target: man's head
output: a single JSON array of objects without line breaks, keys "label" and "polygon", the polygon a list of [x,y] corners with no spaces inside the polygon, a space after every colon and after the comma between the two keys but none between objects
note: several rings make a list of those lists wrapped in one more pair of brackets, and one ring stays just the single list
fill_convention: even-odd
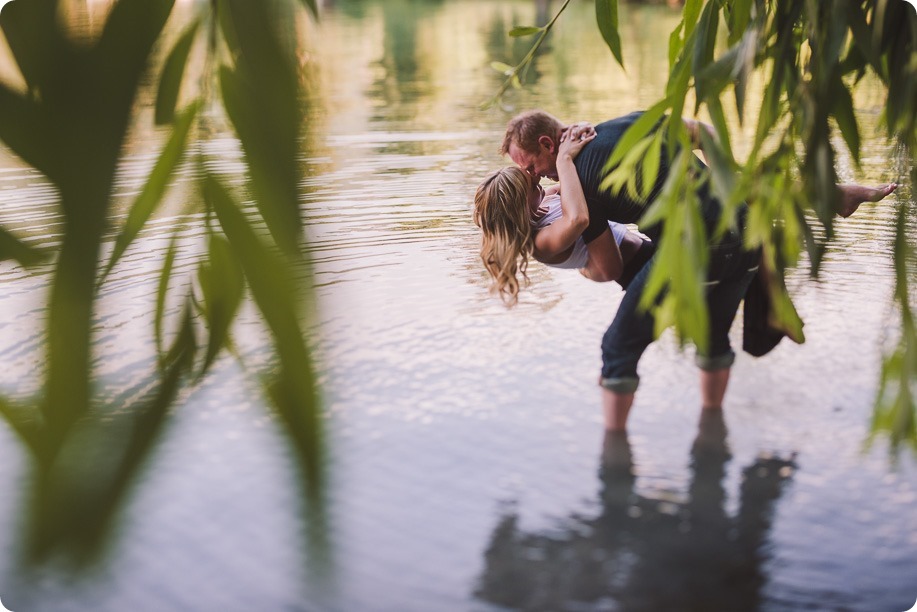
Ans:
[{"label": "man's head", "polygon": [[557,118],[543,111],[535,110],[525,112],[515,117],[508,123],[501,150],[502,154],[507,155],[521,168],[532,176],[545,177],[557,180],[556,162],[559,140],[564,126]]}]

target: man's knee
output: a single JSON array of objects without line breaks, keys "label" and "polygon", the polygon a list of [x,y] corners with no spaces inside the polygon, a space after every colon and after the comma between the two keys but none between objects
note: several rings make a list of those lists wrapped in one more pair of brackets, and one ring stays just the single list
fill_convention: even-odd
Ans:
[{"label": "man's knee", "polygon": [[695,363],[700,369],[709,372],[727,369],[733,365],[736,357],[735,353],[729,348],[725,353],[721,353],[715,356],[708,356],[698,353],[695,357]]}]

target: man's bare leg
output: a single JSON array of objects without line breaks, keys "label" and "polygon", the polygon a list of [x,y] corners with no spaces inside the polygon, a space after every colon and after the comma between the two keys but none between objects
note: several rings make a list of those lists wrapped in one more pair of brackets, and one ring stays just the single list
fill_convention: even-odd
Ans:
[{"label": "man's bare leg", "polygon": [[704,370],[700,370],[700,383],[702,399],[702,405],[704,409],[721,409],[729,379],[730,373],[730,367],[717,370],[710,371]]},{"label": "man's bare leg", "polygon": [[878,202],[893,192],[899,186],[895,183],[890,183],[883,186],[873,188],[855,184],[845,184],[837,186],[840,193],[841,197],[837,214],[845,218],[851,216],[863,202]]},{"label": "man's bare leg", "polygon": [[633,402],[635,393],[616,393],[606,388],[602,388],[602,399],[605,424],[605,430],[608,432],[621,432],[626,431],[626,424],[629,412]]}]

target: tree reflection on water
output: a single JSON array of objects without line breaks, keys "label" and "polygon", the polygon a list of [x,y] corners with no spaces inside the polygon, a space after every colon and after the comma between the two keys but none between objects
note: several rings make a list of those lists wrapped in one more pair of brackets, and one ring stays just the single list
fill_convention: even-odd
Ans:
[{"label": "tree reflection on water", "polygon": [[777,502],[796,467],[793,459],[761,456],[742,470],[738,512],[730,517],[725,507],[727,494],[723,482],[731,455],[726,440],[727,431],[721,411],[704,410],[690,456],[692,478],[684,501],[662,501],[657,497],[638,493],[631,449],[626,434],[606,434],[600,469],[600,514],[591,518],[572,513],[559,531],[528,533],[520,530],[516,513],[504,516],[494,530],[485,555],[485,568],[475,595],[488,602],[520,609],[566,609],[576,601],[630,610],[750,610],[759,607],[761,589],[767,578],[763,565],[768,555],[766,546]]}]

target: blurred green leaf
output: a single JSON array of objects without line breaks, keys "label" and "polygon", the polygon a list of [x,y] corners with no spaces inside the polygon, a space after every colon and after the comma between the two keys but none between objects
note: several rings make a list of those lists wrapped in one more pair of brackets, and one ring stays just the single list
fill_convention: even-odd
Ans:
[{"label": "blurred green leaf", "polygon": [[717,98],[722,90],[733,80],[739,48],[735,47],[729,50],[716,60],[707,64],[695,74],[695,87],[697,91],[696,109],[700,107],[701,103]]},{"label": "blurred green leaf", "polygon": [[742,37],[751,19],[752,0],[735,0],[727,4],[729,29],[728,45],[732,46]]},{"label": "blurred green leaf", "polygon": [[603,38],[619,65],[624,68],[619,30],[618,9],[618,0],[595,0],[596,15],[598,26]]},{"label": "blurred green leaf", "polygon": [[882,63],[874,46],[870,30],[866,20],[866,8],[859,3],[853,2],[847,3],[847,20],[854,43],[858,48],[866,60],[872,65],[875,70],[881,72],[882,68]]},{"label": "blurred green leaf", "polygon": [[675,63],[684,48],[684,41],[681,36],[682,31],[684,28],[684,22],[682,20],[669,36],[669,72],[675,67]]},{"label": "blurred green leaf", "polygon": [[121,233],[117,236],[113,252],[99,282],[101,284],[136,237],[160,203],[175,170],[183,155],[189,131],[200,107],[200,103],[196,102],[179,115],[169,140],[163,149],[141,192],[133,204]]},{"label": "blurred green leaf", "polygon": [[169,282],[172,277],[172,271],[176,255],[177,247],[177,231],[173,236],[168,247],[159,277],[155,310],[154,323],[154,335],[156,347],[160,365],[165,367],[165,357],[163,337],[163,322],[165,314],[165,308],[168,291]]},{"label": "blurred green leaf", "polygon": [[167,371],[176,367],[181,371],[189,371],[198,347],[194,326],[192,298],[189,294],[183,307],[178,333],[165,358],[165,365]]},{"label": "blurred green leaf", "polygon": [[661,157],[662,136],[661,131],[653,137],[642,163],[642,181],[640,199],[644,200],[650,195],[657,180]]},{"label": "blurred green leaf", "polygon": [[745,34],[737,46],[737,51],[735,73],[735,96],[739,122],[741,126],[744,122],[744,115],[745,101],[748,78],[754,67],[755,46],[757,37],[757,32],[753,29],[749,29]]},{"label": "blurred green leaf", "polygon": [[683,20],[672,32],[669,37],[668,54],[670,72],[674,67],[677,59],[683,48],[684,41],[682,40],[681,35],[683,28]]},{"label": "blurred green leaf", "polygon": [[889,436],[890,448],[894,453],[903,443],[909,444],[917,452],[917,404],[913,395],[913,381],[917,379],[917,331],[911,307],[911,294],[910,284],[912,276],[908,269],[908,256],[912,248],[908,241],[908,219],[906,204],[898,207],[896,219],[896,231],[894,243],[896,284],[895,289],[895,298],[901,314],[902,328],[894,351],[884,357],[873,412],[870,441],[880,432]]},{"label": "blurred green leaf", "polygon": [[695,76],[712,61],[716,41],[719,22],[719,9],[716,2],[708,2],[703,9],[697,29],[697,34],[695,40],[693,69]]},{"label": "blurred green leaf", "polygon": [[[266,7],[258,3],[229,0],[240,44],[240,54],[235,71],[224,66],[219,73],[225,107],[245,151],[250,173],[252,190],[260,212],[278,245],[288,254],[299,253],[302,226],[299,198],[300,169],[297,160],[303,111],[294,67],[281,42],[268,35],[254,36],[260,26],[265,32],[272,32]],[[238,23],[246,23],[246,28],[240,28]]]},{"label": "blurred green leaf", "polygon": [[171,123],[174,118],[176,105],[188,57],[201,21],[197,19],[181,36],[169,54],[163,67],[159,84],[155,106],[155,124],[160,125]]},{"label": "blurred green leaf", "polygon": [[0,414],[24,443],[33,453],[37,452],[43,423],[40,412],[37,408],[18,404],[0,395]]},{"label": "blurred green leaf", "polygon": [[[806,145],[806,154],[802,170],[805,183],[810,196],[809,200],[812,204],[821,224],[825,229],[828,240],[833,237],[833,223],[839,197],[836,187],[837,179],[834,163],[834,151],[830,141],[830,131],[828,127],[826,109],[824,115],[814,120]],[[813,268],[813,273],[817,272],[817,268]]]},{"label": "blurred green leaf", "polygon": [[54,131],[46,115],[36,103],[11,90],[0,81],[0,139],[25,161],[54,180],[58,175],[59,163],[52,153],[58,143],[59,137]]},{"label": "blurred green leaf", "polygon": [[72,554],[82,563],[87,563],[103,549],[104,540],[111,527],[118,506],[124,503],[137,476],[160,436],[167,421],[168,409],[173,403],[181,387],[181,380],[189,372],[196,348],[190,307],[185,304],[179,333],[171,350],[168,365],[158,381],[152,378],[141,385],[150,389],[144,392],[141,400],[129,402],[127,406],[119,401],[116,411],[108,412],[103,419],[98,412],[77,424],[53,462],[44,466],[30,514],[33,521],[32,555],[41,558],[56,549]]},{"label": "blurred green leaf", "polygon": [[701,11],[704,0],[685,0],[683,11],[684,37],[686,41],[693,33]]},{"label": "blurred green leaf", "polygon": [[54,69],[54,57],[59,51],[59,46],[63,44],[57,27],[47,27],[55,22],[56,3],[16,0],[5,4],[0,9],[0,26],[27,86],[32,91],[48,85]]},{"label": "blurred green leaf", "polygon": [[654,135],[647,135],[630,148],[618,166],[614,168],[612,172],[606,176],[600,184],[600,191],[610,190],[614,193],[619,192],[626,184],[629,191],[635,199],[639,199],[636,193],[636,177],[638,168],[641,164],[645,153],[654,139]]},{"label": "blurred green leaf", "polygon": [[10,260],[11,259],[17,261],[21,266],[27,267],[41,263],[48,259],[49,254],[44,251],[26,244],[21,241],[0,225],[0,261]]},{"label": "blurred green leaf", "polygon": [[244,281],[243,270],[229,243],[223,238],[217,235],[211,235],[209,242],[209,260],[199,269],[199,283],[203,296],[203,305],[209,329],[209,337],[206,353],[199,377],[205,374],[222,348],[229,342],[230,328],[236,316],[244,294]]},{"label": "blurred green leaf", "polygon": [[319,16],[318,8],[315,0],[301,0],[304,6],[308,8],[311,13],[316,20]]},{"label": "blurred green leaf", "polygon": [[516,26],[509,31],[508,35],[512,37],[523,37],[533,35],[542,32],[545,28],[530,26]]},{"label": "blurred green leaf", "polygon": [[784,331],[788,337],[801,344],[805,342],[805,337],[803,329],[803,323],[788,293],[782,274],[769,279],[768,292],[771,303],[771,310],[768,323],[770,327]]},{"label": "blurred green leaf", "polygon": [[856,118],[854,114],[853,101],[851,94],[844,84],[839,79],[834,92],[834,105],[832,109],[832,114],[837,122],[844,139],[855,162],[859,165],[860,157],[860,140]]},{"label": "blurred green leaf", "polygon": [[122,96],[124,92],[133,92],[140,77],[146,68],[150,51],[160,35],[173,7],[175,0],[119,0],[112,8],[94,52],[97,66],[107,79],[104,83],[114,97]]},{"label": "blurred green leaf", "polygon": [[493,69],[502,74],[508,76],[514,72],[514,68],[502,62],[494,61],[490,65]]},{"label": "blurred green leaf", "polygon": [[707,99],[707,105],[711,120],[716,132],[718,141],[731,166],[735,164],[734,157],[731,146],[729,130],[721,102],[717,96],[713,96]]},{"label": "blurred green leaf", "polygon": [[641,115],[625,132],[620,139],[604,167],[606,172],[618,165],[627,153],[654,128],[664,115],[669,106],[669,99],[667,98],[657,103]]},{"label": "blurred green leaf", "polygon": [[272,335],[280,362],[280,371],[269,387],[271,398],[290,435],[302,457],[312,487],[320,487],[322,452],[321,424],[316,386],[311,361],[299,321],[299,303],[292,272],[285,258],[276,253],[257,236],[226,189],[212,175],[204,178],[203,193],[215,211],[222,227],[241,263],[254,299]]},{"label": "blurred green leaf", "polygon": [[240,261],[254,298],[262,312],[275,338],[297,358],[304,357],[305,353],[297,312],[296,292],[291,289],[294,283],[286,261],[259,238],[242,214],[234,200],[216,178],[208,175],[204,180],[203,193],[215,212],[224,231]]},{"label": "blurred green leaf", "polygon": [[665,180],[658,196],[647,208],[637,224],[642,228],[650,228],[663,221],[677,199],[676,193],[682,188],[683,176],[687,169],[686,151],[679,151],[671,163]]},{"label": "blurred green leaf", "polygon": [[708,160],[711,183],[713,193],[724,206],[724,210],[721,216],[718,233],[725,231],[733,222],[731,211],[733,205],[738,204],[734,195],[736,188],[736,177],[737,169],[722,150],[719,145],[705,130],[701,128],[700,132],[702,149]]}]

